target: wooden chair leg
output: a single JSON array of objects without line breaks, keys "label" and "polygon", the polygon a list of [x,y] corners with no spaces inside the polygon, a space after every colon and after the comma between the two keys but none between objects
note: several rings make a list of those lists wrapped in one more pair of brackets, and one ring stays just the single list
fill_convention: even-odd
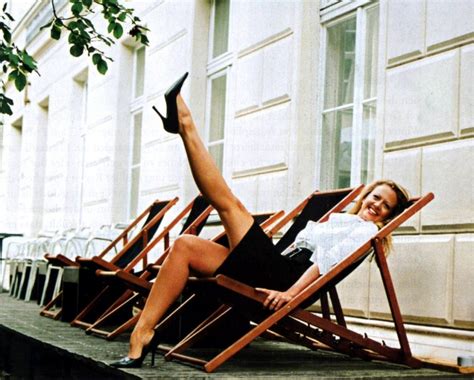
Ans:
[{"label": "wooden chair leg", "polygon": [[382,280],[389,304],[397,335],[404,358],[408,365],[413,366],[422,366],[421,362],[417,363],[417,359],[413,358],[410,348],[403,321],[396,295],[395,290],[386,259],[383,247],[380,239],[374,239],[374,247],[376,255],[376,260],[382,279]]}]

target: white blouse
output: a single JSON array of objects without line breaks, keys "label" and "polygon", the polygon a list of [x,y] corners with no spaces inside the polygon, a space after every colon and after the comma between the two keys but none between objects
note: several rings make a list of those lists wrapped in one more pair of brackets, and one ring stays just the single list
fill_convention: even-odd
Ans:
[{"label": "white blouse", "polygon": [[310,259],[313,263],[317,263],[321,274],[326,273],[329,269],[355,250],[377,233],[378,227],[372,222],[366,221],[356,215],[352,214],[332,213],[326,223],[317,223],[310,220],[306,226],[296,237],[295,242],[297,248],[306,248],[314,252]]}]

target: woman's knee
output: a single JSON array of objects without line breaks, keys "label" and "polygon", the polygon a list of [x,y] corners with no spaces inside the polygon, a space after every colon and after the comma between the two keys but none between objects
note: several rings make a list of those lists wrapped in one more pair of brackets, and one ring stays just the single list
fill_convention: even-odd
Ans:
[{"label": "woman's knee", "polygon": [[188,258],[193,249],[193,243],[195,236],[191,235],[186,235],[186,234],[178,237],[173,243],[171,247],[170,251],[168,255],[168,259],[181,259]]}]

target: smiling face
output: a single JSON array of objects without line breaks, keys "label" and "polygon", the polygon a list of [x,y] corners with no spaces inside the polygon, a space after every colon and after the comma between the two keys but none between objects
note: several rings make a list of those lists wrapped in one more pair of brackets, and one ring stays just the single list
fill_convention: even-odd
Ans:
[{"label": "smiling face", "polygon": [[380,222],[390,216],[397,204],[397,195],[393,189],[385,183],[376,187],[366,196],[362,202],[361,208],[357,214],[358,216],[367,221]]}]

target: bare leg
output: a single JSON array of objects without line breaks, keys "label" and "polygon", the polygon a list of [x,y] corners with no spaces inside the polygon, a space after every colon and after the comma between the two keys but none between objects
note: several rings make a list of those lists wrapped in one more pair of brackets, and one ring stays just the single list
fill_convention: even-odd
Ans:
[{"label": "bare leg", "polygon": [[177,239],[174,243],[171,250],[160,271],[148,297],[144,308],[131,336],[129,354],[129,358],[138,358],[141,354],[143,346],[147,344],[152,339],[153,333],[153,329],[164,314],[181,293],[185,286],[191,270],[206,276],[212,275],[225,259],[229,253],[228,249],[216,243],[191,235],[186,235]]},{"label": "bare leg", "polygon": [[196,183],[199,189],[217,211],[221,219],[229,239],[231,249],[237,245],[248,230],[253,222],[252,217],[242,204],[231,191],[224,179],[218,170],[212,158],[200,138],[190,112],[180,95],[179,94],[177,100],[179,121],[180,125],[179,132],[183,140],[191,170]]}]

